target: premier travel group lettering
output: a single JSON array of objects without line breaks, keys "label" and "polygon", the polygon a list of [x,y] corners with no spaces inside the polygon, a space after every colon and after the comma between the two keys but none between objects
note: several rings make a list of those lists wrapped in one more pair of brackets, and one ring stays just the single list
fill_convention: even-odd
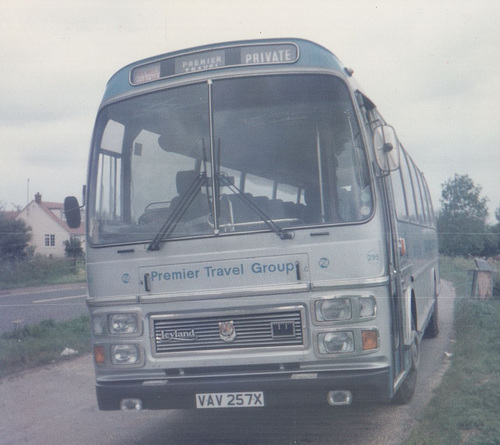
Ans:
[{"label": "premier travel group lettering", "polygon": [[[159,271],[153,270],[150,274],[152,282],[195,280],[201,278],[213,278],[236,277],[245,275],[247,269],[243,263],[237,265],[225,267],[216,267],[209,265],[196,269],[188,269],[184,268],[172,271]],[[288,275],[295,271],[295,264],[291,262],[273,263],[269,263],[253,262],[248,269],[250,274],[284,274]]]}]

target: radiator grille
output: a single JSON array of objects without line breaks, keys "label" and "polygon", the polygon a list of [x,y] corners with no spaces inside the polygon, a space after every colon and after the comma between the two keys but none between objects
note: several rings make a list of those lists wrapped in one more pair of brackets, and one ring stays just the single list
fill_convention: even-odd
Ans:
[{"label": "radiator grille", "polygon": [[290,346],[303,346],[302,317],[300,309],[284,310],[260,313],[247,313],[231,315],[226,314],[218,316],[179,318],[171,318],[155,316],[153,322],[155,348],[157,354],[179,352],[221,350],[251,348],[258,348]]}]

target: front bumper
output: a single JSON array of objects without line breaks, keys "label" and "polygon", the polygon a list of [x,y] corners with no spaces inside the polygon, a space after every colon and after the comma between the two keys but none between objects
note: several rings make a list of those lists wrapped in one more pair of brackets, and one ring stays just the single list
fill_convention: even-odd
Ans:
[{"label": "front bumper", "polygon": [[392,387],[389,367],[373,370],[339,371],[324,371],[312,374],[289,374],[249,376],[206,378],[201,377],[158,380],[154,382],[140,381],[96,382],[96,390],[99,410],[119,410],[123,399],[137,399],[141,401],[143,409],[196,409],[196,393],[221,393],[263,391],[266,407],[285,407],[327,404],[327,392],[332,391],[351,391],[354,402],[363,401],[386,401],[392,397]]}]

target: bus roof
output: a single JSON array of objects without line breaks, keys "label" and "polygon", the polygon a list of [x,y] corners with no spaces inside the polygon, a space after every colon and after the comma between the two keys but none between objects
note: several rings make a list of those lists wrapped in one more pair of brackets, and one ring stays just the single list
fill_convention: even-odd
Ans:
[{"label": "bus roof", "polygon": [[207,78],[208,74],[214,75],[222,73],[229,75],[244,68],[252,68],[252,72],[267,71],[271,68],[310,68],[331,70],[347,78],[351,75],[352,71],[346,69],[335,55],[320,45],[307,40],[294,38],[281,38],[238,41],[213,44],[196,47],[163,54],[135,62],[124,67],[111,77],[107,85],[103,101],[139,90],[144,91],[169,81],[189,78],[190,80]]}]

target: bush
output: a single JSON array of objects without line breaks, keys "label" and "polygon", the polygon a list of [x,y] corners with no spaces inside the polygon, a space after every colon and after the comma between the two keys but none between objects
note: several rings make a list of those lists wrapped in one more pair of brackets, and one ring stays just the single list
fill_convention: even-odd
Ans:
[{"label": "bush", "polygon": [[0,208],[0,260],[9,261],[23,259],[27,257],[27,253],[28,243],[31,237],[30,230],[23,220],[16,220],[15,218],[9,217],[7,213]]},{"label": "bush", "polygon": [[79,239],[75,238],[71,238],[70,240],[65,240],[63,243],[65,247],[65,256],[69,258],[74,258],[74,259],[83,257],[84,256],[84,252]]}]

